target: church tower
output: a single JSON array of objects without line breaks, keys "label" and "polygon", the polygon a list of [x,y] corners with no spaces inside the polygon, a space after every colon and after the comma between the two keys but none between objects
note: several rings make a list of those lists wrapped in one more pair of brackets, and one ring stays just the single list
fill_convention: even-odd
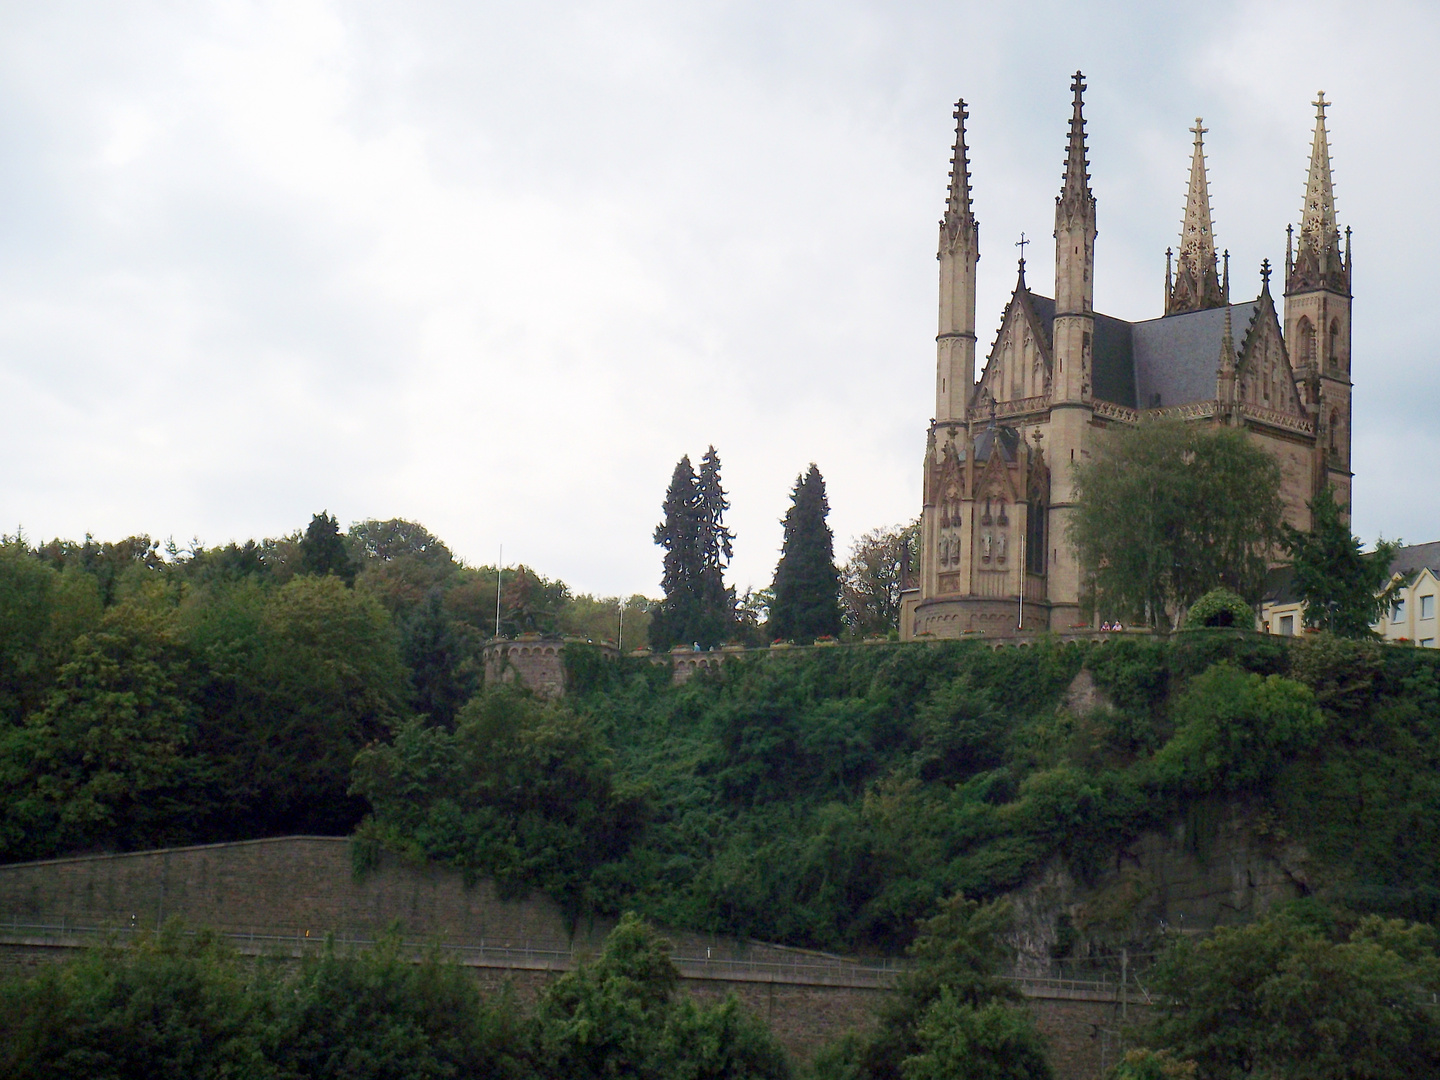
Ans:
[{"label": "church tower", "polygon": [[1088,457],[1093,417],[1092,367],[1095,331],[1093,292],[1096,200],[1090,188],[1083,107],[1084,76],[1077,71],[1072,81],[1073,101],[1062,190],[1056,199],[1054,236],[1056,245],[1053,351],[1055,370],[1047,436],[1052,465],[1047,536],[1051,537],[1048,570],[1052,628],[1065,628],[1080,621],[1081,573],[1072,548],[1063,540],[1074,501],[1070,465]]},{"label": "church tower", "polygon": [[979,258],[978,239],[979,226],[972,212],[968,153],[965,136],[966,106],[962,99],[955,106],[956,131],[946,208],[940,224],[938,253],[940,277],[935,420],[940,423],[962,422],[973,387],[976,347],[976,264]]},{"label": "church tower", "polygon": [[1294,245],[1293,231],[1287,229],[1287,267],[1284,311],[1285,341],[1296,380],[1303,385],[1304,400],[1315,425],[1314,490],[1328,482],[1338,503],[1348,508],[1351,497],[1351,260],[1348,228],[1342,257],[1340,232],[1337,225],[1325,113],[1327,104],[1322,90],[1314,103],[1317,111],[1298,244]]}]

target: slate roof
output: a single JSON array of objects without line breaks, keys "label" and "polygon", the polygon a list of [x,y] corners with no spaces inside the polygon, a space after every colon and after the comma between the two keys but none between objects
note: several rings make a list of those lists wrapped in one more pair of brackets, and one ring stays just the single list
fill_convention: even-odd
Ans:
[{"label": "slate roof", "polygon": [[1399,573],[1407,576],[1423,568],[1427,568],[1440,577],[1440,541],[1402,547],[1397,553],[1391,565],[1391,574]]},{"label": "slate roof", "polygon": [[[1143,408],[1166,407],[1214,399],[1217,392],[1217,377],[1224,331],[1225,308],[1221,307],[1169,316],[1131,324],[1136,376],[1136,395]],[[1232,338],[1237,356],[1249,325],[1257,310],[1258,302],[1231,305]]]},{"label": "slate roof", "polygon": [[975,461],[980,462],[987,462],[997,441],[1002,454],[1002,459],[1008,462],[1016,461],[1020,435],[1013,427],[998,427],[992,424],[982,430],[975,440]]},{"label": "slate roof", "polygon": [[1287,564],[1271,568],[1266,575],[1262,597],[1262,602],[1280,605],[1296,603],[1303,599],[1295,584],[1293,567]]},{"label": "slate roof", "polygon": [[[1215,399],[1225,313],[1224,307],[1132,323],[1095,312],[1095,336],[1092,346],[1092,393],[1099,399],[1130,408],[1167,407]],[[1258,300],[1231,306],[1232,338],[1237,354],[1258,307]],[[1054,300],[1031,292],[1030,303],[1053,343]]]}]

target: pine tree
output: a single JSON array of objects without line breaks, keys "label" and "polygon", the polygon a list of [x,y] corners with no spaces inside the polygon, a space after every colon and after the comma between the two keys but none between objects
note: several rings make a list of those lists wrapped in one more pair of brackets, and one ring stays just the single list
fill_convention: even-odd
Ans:
[{"label": "pine tree", "polygon": [[726,588],[722,574],[733,554],[733,535],[723,524],[723,514],[730,506],[721,483],[719,456],[712,444],[703,457],[698,479],[697,495],[699,504],[699,541],[701,560],[700,621],[693,637],[703,645],[716,644],[726,639],[734,629],[736,602],[733,588]]},{"label": "pine tree", "polygon": [[1343,510],[1335,501],[1330,487],[1326,484],[1310,503],[1312,526],[1310,532],[1301,532],[1288,525],[1283,526],[1285,544],[1292,556],[1295,584],[1306,604],[1306,621],[1341,637],[1362,638],[1373,636],[1371,625],[1391,606],[1399,585],[1390,581],[1390,565],[1401,542],[1379,540],[1373,553],[1361,554],[1361,544],[1340,516]]},{"label": "pine tree", "polygon": [[770,612],[770,631],[777,638],[808,642],[820,636],[838,636],[841,624],[841,609],[839,599],[839,574],[833,559],[833,535],[826,521],[829,510],[823,478],[815,463],[811,463],[807,473],[798,478],[792,496],[792,505],[783,520],[784,536],[781,556],[776,569],[773,586],[774,602]]},{"label": "pine tree", "polygon": [[320,576],[334,574],[342,579],[347,585],[352,584],[356,575],[356,568],[349,558],[345,542],[340,533],[337,519],[323,511],[313,517],[300,544],[300,573]]},{"label": "pine tree", "polygon": [[651,621],[649,635],[651,647],[664,652],[676,644],[698,640],[690,636],[696,628],[702,608],[703,557],[701,543],[701,509],[697,478],[687,454],[676,465],[663,505],[664,519],[654,532],[655,543],[664,549],[662,584],[664,596]]}]

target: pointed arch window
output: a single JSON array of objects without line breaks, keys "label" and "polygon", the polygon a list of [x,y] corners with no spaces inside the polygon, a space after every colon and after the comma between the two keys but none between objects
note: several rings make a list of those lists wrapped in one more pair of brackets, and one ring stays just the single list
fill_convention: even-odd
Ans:
[{"label": "pointed arch window", "polygon": [[1329,422],[1329,449],[1332,454],[1338,454],[1338,430],[1340,423],[1340,419],[1338,410],[1332,410]]},{"label": "pointed arch window", "polygon": [[1316,344],[1314,327],[1308,317],[1302,316],[1297,326],[1297,357],[1302,364],[1313,364],[1315,359]]},{"label": "pointed arch window", "polygon": [[1330,367],[1336,367],[1339,363],[1339,351],[1340,325],[1337,317],[1330,322],[1328,338],[1328,355]]}]

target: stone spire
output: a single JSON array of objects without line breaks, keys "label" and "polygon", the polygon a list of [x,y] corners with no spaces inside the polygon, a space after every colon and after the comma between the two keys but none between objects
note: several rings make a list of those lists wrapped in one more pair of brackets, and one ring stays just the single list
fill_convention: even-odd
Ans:
[{"label": "stone spire", "polygon": [[936,421],[963,420],[974,382],[976,266],[979,256],[978,225],[972,210],[965,124],[968,114],[963,100],[957,102],[953,114],[957,123],[945,213],[939,224],[939,320],[937,338]]},{"label": "stone spire", "polygon": [[1090,188],[1083,107],[1083,93],[1086,84],[1082,73],[1077,71],[1072,79],[1073,105],[1069,129],[1065,170],[1060,194],[1056,198],[1055,236],[1056,242],[1056,315],[1087,314],[1093,311],[1094,240],[1096,235],[1096,201]]},{"label": "stone spire", "polygon": [[1190,129],[1195,136],[1185,215],[1183,220],[1177,274],[1168,292],[1165,315],[1201,310],[1221,306],[1225,301],[1224,291],[1218,273],[1203,143],[1204,129],[1202,119],[1197,117],[1195,126]]},{"label": "stone spire", "polygon": [[1072,212],[1079,210],[1083,212],[1087,204],[1093,204],[1094,198],[1089,186],[1088,162],[1083,107],[1083,94],[1086,84],[1082,73],[1077,71],[1072,80],[1073,108],[1068,137],[1066,162],[1061,194],[1057,198],[1057,215],[1061,206]]},{"label": "stone spire", "polygon": [[1332,176],[1325,117],[1326,101],[1322,90],[1314,103],[1317,109],[1311,156],[1299,232],[1298,248],[1287,280],[1287,293],[1317,288],[1327,288],[1349,295],[1349,272],[1341,256],[1339,231],[1336,219]]},{"label": "stone spire", "polygon": [[963,227],[974,224],[971,199],[968,151],[966,143],[965,123],[968,118],[968,112],[963,99],[956,103],[953,115],[956,121],[956,131],[952,154],[947,203],[945,213],[941,222],[942,234],[942,247],[946,238],[953,245]]}]

